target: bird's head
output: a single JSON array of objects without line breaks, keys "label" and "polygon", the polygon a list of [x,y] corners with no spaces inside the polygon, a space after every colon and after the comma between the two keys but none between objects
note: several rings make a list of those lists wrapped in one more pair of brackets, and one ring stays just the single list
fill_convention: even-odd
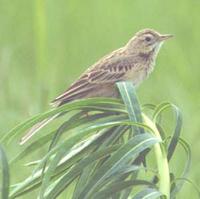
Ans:
[{"label": "bird's head", "polygon": [[150,29],[145,29],[136,33],[134,37],[129,41],[127,45],[127,49],[131,52],[142,53],[146,53],[154,51],[157,52],[165,40],[166,40],[172,37],[174,35],[168,34],[161,34],[154,30]]}]

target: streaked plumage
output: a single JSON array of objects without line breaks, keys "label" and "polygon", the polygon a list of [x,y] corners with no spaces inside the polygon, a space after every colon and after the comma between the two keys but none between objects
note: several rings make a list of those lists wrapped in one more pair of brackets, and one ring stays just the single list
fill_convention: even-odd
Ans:
[{"label": "streaked plumage", "polygon": [[[86,72],[81,75],[79,79],[72,84],[64,93],[56,98],[52,103],[53,106],[60,106],[64,104],[74,100],[83,98],[102,97],[118,97],[118,91],[115,85],[116,82],[123,81],[132,81],[135,86],[139,85],[149,74],[153,69],[156,57],[161,46],[163,41],[171,37],[171,35],[163,35],[151,29],[145,29],[140,31],[123,47],[117,50],[116,50],[105,56],[89,68]],[[47,120],[42,122],[36,126],[26,135],[22,138],[21,143],[25,143],[28,139],[51,120],[50,118]]]},{"label": "streaked plumage", "polygon": [[[150,72],[152,71],[156,56],[161,45],[164,37],[169,39],[170,35],[162,35],[155,31],[150,29],[146,29],[139,32],[123,47],[105,56],[92,66],[75,82],[61,95],[56,98],[52,103],[55,106],[59,106],[63,104],[76,99],[85,98],[97,97],[101,96],[106,97],[115,97],[119,94],[114,84],[119,81],[124,81],[128,80],[133,82],[136,86],[143,80],[147,77]],[[147,41],[145,40],[148,36],[152,41]]]}]

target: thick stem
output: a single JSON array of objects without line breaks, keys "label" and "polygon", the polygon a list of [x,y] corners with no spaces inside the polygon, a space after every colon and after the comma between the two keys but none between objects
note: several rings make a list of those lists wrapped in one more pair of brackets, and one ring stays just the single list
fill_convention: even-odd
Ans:
[{"label": "thick stem", "polygon": [[[170,175],[169,166],[167,158],[167,156],[165,148],[163,145],[163,143],[159,143],[154,145],[154,149],[157,163],[159,182],[159,189],[162,194],[166,195],[166,198],[169,199],[170,197]],[[142,114],[145,123],[150,127],[151,127],[155,134],[155,136],[161,139],[160,133],[156,127],[155,123],[148,118],[144,113],[143,116]]]}]

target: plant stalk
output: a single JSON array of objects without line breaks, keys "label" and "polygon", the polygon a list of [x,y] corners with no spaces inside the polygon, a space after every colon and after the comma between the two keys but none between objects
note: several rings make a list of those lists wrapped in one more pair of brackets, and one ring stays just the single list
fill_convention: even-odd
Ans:
[{"label": "plant stalk", "polygon": [[[166,199],[170,199],[170,175],[169,166],[167,158],[167,154],[164,146],[162,142],[161,143],[155,144],[154,147],[155,154],[157,163],[159,182],[159,191],[166,196]],[[155,134],[155,136],[162,140],[159,132],[154,122],[149,119],[145,114],[142,114],[144,121],[149,127],[151,127]]]}]

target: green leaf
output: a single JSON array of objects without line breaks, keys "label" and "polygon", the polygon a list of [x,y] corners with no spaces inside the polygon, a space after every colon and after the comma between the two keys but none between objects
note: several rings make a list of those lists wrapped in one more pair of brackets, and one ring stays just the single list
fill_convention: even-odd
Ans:
[{"label": "green leaf", "polygon": [[157,105],[153,104],[147,103],[149,104],[143,104],[142,107],[142,111],[144,109],[155,110],[156,106]]},{"label": "green leaf", "polygon": [[162,192],[161,194],[158,190],[150,188],[147,188],[143,190],[136,194],[132,199],[153,199],[160,198],[162,195],[163,197]]},{"label": "green leaf", "polygon": [[177,107],[173,105],[176,115],[176,124],[174,132],[170,143],[168,149],[168,153],[167,156],[169,161],[172,157],[176,148],[180,135],[182,127],[182,116],[180,111]]},{"label": "green leaf", "polygon": [[[74,190],[72,199],[74,199],[78,198],[78,197],[84,188],[85,185],[89,179],[92,172],[93,171],[96,164],[96,162],[94,162],[92,163],[84,168],[83,169],[80,176],[79,177],[78,182],[76,184],[75,190]],[[107,156],[106,156],[104,157],[109,157]],[[104,158],[103,156],[102,158]]]},{"label": "green leaf", "polygon": [[[70,138],[68,138],[67,142],[59,147],[59,149],[57,153],[50,164],[44,176],[44,177],[41,188],[41,192],[40,196],[41,198],[44,193],[46,188],[49,183],[51,177],[55,169],[59,162],[62,158],[70,149],[73,145],[82,139],[88,134],[94,132],[95,130],[99,130],[105,127],[110,127],[118,125],[120,125],[119,121],[121,120],[119,119],[123,119],[125,118],[121,116],[117,116],[113,117],[112,115],[110,122],[107,117],[107,122],[99,123],[98,125],[98,123],[94,125],[79,131],[78,133],[74,135]],[[56,148],[54,148],[47,154],[50,154]],[[45,163],[46,159],[45,157],[45,161],[41,162],[44,163]],[[114,121],[113,119],[114,117]],[[116,122],[117,120],[117,124]]]},{"label": "green leaf", "polygon": [[[118,85],[125,107],[120,100],[110,99],[87,99],[75,101],[34,117],[17,127],[4,137],[3,141],[8,142],[40,121],[58,113],[63,115],[71,111],[70,118],[57,128],[57,130],[39,138],[34,142],[23,149],[12,161],[13,162],[27,156],[38,148],[51,140],[49,151],[38,163],[33,173],[22,182],[14,186],[10,195],[10,199],[21,196],[40,187],[40,198],[57,198],[64,190],[69,191],[71,187],[75,187],[69,196],[74,198],[72,199],[102,198],[124,199],[130,196],[134,185],[140,184],[136,174],[142,169],[139,165],[141,164],[141,152],[144,152],[155,144],[161,141],[159,134],[152,125],[148,123],[144,124],[142,119],[142,115],[139,103],[135,93],[134,87],[131,82],[120,82]],[[155,111],[154,116],[155,120],[160,116],[162,112],[168,108],[173,109],[176,115],[176,123],[175,130],[168,148],[168,160],[170,160],[174,152],[179,139],[182,122],[182,118],[180,112],[177,107],[169,103],[164,103],[158,106],[150,104],[143,107]],[[175,196],[182,186],[182,182],[176,182],[172,190]],[[147,196],[155,190],[145,186],[140,193]],[[188,158],[182,177],[187,176],[191,158]],[[144,130],[148,132],[157,132],[158,138],[144,132]],[[159,121],[157,125],[159,131],[165,133]],[[133,137],[130,127],[133,127],[137,135]],[[181,145],[188,151],[186,144],[180,140]],[[165,143],[160,144],[165,153]],[[152,184],[145,181],[144,185],[152,186]],[[88,116],[84,116],[84,112],[89,112]],[[66,136],[61,136],[65,132],[69,134]],[[44,176],[42,176],[42,167],[44,171]],[[147,166],[146,171],[151,171]],[[144,153],[144,157],[148,153]],[[137,159],[139,163],[136,163]]]},{"label": "green leaf", "polygon": [[175,182],[179,181],[183,181],[188,183],[191,184],[194,189],[198,195],[198,198],[200,198],[200,190],[198,186],[192,181],[186,178],[177,178],[173,181]]},{"label": "green leaf", "polygon": [[11,166],[23,158],[24,158],[37,150],[41,149],[40,147],[45,145],[46,144],[50,141],[51,138],[52,140],[53,134],[56,132],[54,131],[50,133],[41,137],[37,140],[33,142],[27,146],[19,153],[12,159],[11,159],[9,163],[10,163]]},{"label": "green leaf", "polygon": [[[134,188],[132,187],[131,187],[127,189],[122,192],[121,195],[120,199],[127,199],[131,193],[132,189]],[[130,177],[129,180],[136,180],[138,176],[139,170],[135,170]],[[126,179],[128,177],[127,173],[126,175],[122,175],[121,179]],[[138,158],[140,156],[139,154]]]},{"label": "green leaf", "polygon": [[[102,113],[93,115],[86,117],[80,119],[77,115],[77,114],[81,114],[79,113],[77,113],[68,120],[61,125],[58,129],[58,130],[53,131],[50,133],[41,137],[40,137],[35,141],[27,146],[18,154],[10,161],[10,164],[14,163],[19,160],[23,158],[37,150],[41,148],[39,147],[42,146],[52,139],[52,143],[50,145],[50,150],[56,143],[58,141],[51,138],[54,136],[58,139],[62,133],[63,134],[66,131],[71,129],[77,126],[79,126],[83,124],[87,124],[87,122],[89,126],[89,122],[94,122],[96,119],[108,116],[110,116],[106,113]],[[76,121],[74,118],[76,116]],[[53,143],[53,140],[55,141]]]},{"label": "green leaf", "polygon": [[2,169],[2,173],[1,188],[1,198],[4,199],[8,199],[9,193],[9,167],[5,152],[4,151],[1,145],[0,146],[0,161]]},{"label": "green leaf", "polygon": [[[69,137],[64,141],[55,146],[54,148],[45,155],[41,162],[38,166],[35,171],[43,167],[44,163],[54,154],[58,152],[60,150],[61,152],[63,148],[65,148],[65,152],[66,154],[69,149],[75,144],[76,144],[82,140],[87,136],[89,136],[96,131],[99,130],[106,128],[112,127],[113,126],[117,126],[123,124],[130,124],[130,122],[126,121],[126,116],[115,115],[117,116],[112,116],[104,118],[102,118],[97,121],[92,125],[93,124],[89,124],[87,127],[83,128],[85,129],[81,128],[75,132]],[[137,125],[136,123],[135,125]],[[64,154],[64,151],[63,152]]]},{"label": "green leaf", "polygon": [[109,110],[110,111],[123,113],[127,112],[123,109],[123,105],[117,99],[113,99],[107,98],[109,99],[103,98],[94,98],[90,99],[83,99],[75,101],[65,104],[64,105],[41,114],[39,114],[31,118],[20,124],[7,133],[5,135],[1,140],[1,142],[10,142],[18,135],[19,135],[27,130],[37,123],[46,119],[59,113],[61,114],[66,113],[73,110],[81,110],[85,108],[92,110],[95,108],[95,110],[108,111],[108,106],[110,107]]},{"label": "green leaf", "polygon": [[160,141],[159,139],[149,134],[144,134],[133,137],[132,139],[131,139],[125,144],[114,154],[102,165],[90,181],[87,185],[83,192],[79,195],[83,198],[87,198],[90,197],[90,196],[107,178],[109,178],[113,171],[118,169],[121,165],[126,163],[132,159],[136,158],[138,154],[147,148],[151,147],[151,146]]},{"label": "green leaf", "polygon": [[[82,112],[80,112],[71,117],[68,121],[64,122],[58,129],[55,134],[50,145],[48,152],[55,146],[61,136],[65,131],[70,130],[78,126],[84,125],[84,127],[85,128],[92,125],[98,119],[104,118],[105,121],[106,116],[109,116],[108,113],[104,113],[96,114],[89,116],[88,116],[81,118],[79,117],[86,113]],[[48,162],[45,162],[43,168],[43,172],[45,171],[46,163]]]},{"label": "green leaf", "polygon": [[[135,92],[135,89],[132,82],[118,82],[117,85],[119,89],[120,93],[125,105],[128,112],[129,117],[131,121],[136,122],[142,123],[143,121],[142,117],[141,112],[140,106]],[[144,133],[144,129],[136,127],[133,126],[133,132],[136,132],[136,134],[143,133]]]},{"label": "green leaf", "polygon": [[[56,131],[56,132],[53,137],[50,144],[48,152],[49,151],[50,151],[56,144],[63,133],[63,132],[72,128],[79,125],[80,124],[81,124],[85,121],[80,121],[80,117],[84,114],[86,114],[82,111],[80,112],[79,112],[74,115],[67,121],[62,124]],[[85,122],[88,122],[88,117],[87,119],[86,117],[87,121]],[[94,118],[91,119],[94,120]],[[78,120],[78,124],[77,122]]]},{"label": "green leaf", "polygon": [[48,194],[45,198],[49,199],[53,199],[57,197],[72,181],[75,178],[80,174],[80,172],[90,164],[102,157],[107,156],[111,153],[115,151],[119,148],[119,145],[113,145],[115,146],[108,147],[96,152],[95,152],[82,160],[72,169],[60,179],[56,185]]},{"label": "green leaf", "polygon": [[[179,137],[179,142],[183,148],[187,156],[187,160],[186,161],[184,170],[181,176],[181,178],[187,178],[188,175],[190,170],[191,164],[191,150],[189,145],[184,139],[180,138]],[[172,199],[175,198],[176,195],[181,189],[184,184],[185,181],[179,181],[179,183],[178,181],[172,189],[171,192],[171,197]]]},{"label": "green leaf", "polygon": [[175,113],[176,119],[176,123],[172,138],[168,148],[168,160],[170,160],[171,159],[177,145],[179,139],[182,126],[182,116],[180,111],[178,107],[173,104],[172,104],[168,102],[164,102],[166,103],[162,103],[156,107],[156,109],[154,113],[154,120],[156,121],[158,117],[159,116],[160,116],[162,112],[169,108],[171,108]]},{"label": "green leaf", "polygon": [[112,183],[106,187],[106,188],[101,191],[98,192],[94,194],[92,198],[99,199],[103,199],[108,198],[115,194],[132,186],[139,186],[143,185],[154,186],[153,184],[147,181],[141,180],[131,180],[127,181],[117,182]]},{"label": "green leaf", "polygon": [[[54,159],[54,163],[52,167],[50,167],[48,175],[47,174],[46,179],[50,180],[50,176],[51,176],[53,171],[55,168],[56,165],[60,159],[64,154],[65,153],[67,153],[67,148],[70,149],[74,144],[78,142],[78,140],[83,139],[84,136],[85,135],[94,131],[97,130],[107,127],[109,127],[121,125],[135,125],[144,127],[151,131],[152,130],[148,128],[148,126],[141,124],[131,122],[122,120],[121,123],[119,119],[123,119],[126,117],[118,116],[113,116],[109,118],[111,119],[109,122],[108,118],[106,119],[102,119],[105,121],[102,123],[98,123],[94,126],[91,126],[83,130],[81,128],[80,132],[75,133],[75,135],[70,138],[68,138],[66,142],[60,144],[51,150],[43,159],[43,160],[38,167],[38,168],[42,168],[41,167],[48,157],[60,149],[61,149],[61,150],[59,154],[57,155],[58,159]],[[45,182],[45,186],[48,180],[45,181],[44,180],[43,183]],[[62,149],[65,148],[65,151],[63,150]],[[107,123],[104,122],[107,121]],[[84,135],[83,134],[80,133],[84,133]],[[52,169],[53,167],[54,169]]]},{"label": "green leaf", "polygon": [[[101,165],[105,162],[108,157],[107,156],[100,159],[97,164],[93,164],[89,165],[86,169],[84,169],[79,179],[77,184],[73,195],[73,199],[76,199],[84,188],[87,182],[93,174],[94,173],[98,170]],[[95,150],[102,150],[102,149],[114,144],[115,144],[119,143],[116,141],[119,140],[122,135],[123,137],[123,135],[129,127],[127,126],[116,126],[118,127],[113,127],[109,129],[107,133],[105,134],[105,138],[102,143],[98,143],[98,145]]]},{"label": "green leaf", "polygon": [[[52,178],[56,179],[59,176],[64,172],[66,173],[68,168],[69,168],[74,164],[86,154],[89,153],[91,148],[95,147],[97,143],[101,143],[102,138],[104,138],[107,131],[100,133],[91,137],[83,143],[80,145],[74,146],[70,153],[68,154],[64,157],[64,161],[57,167],[54,174]],[[17,185],[13,190],[11,194],[12,199],[13,198],[16,196],[20,196],[24,194],[29,191],[31,191],[38,187],[41,183],[41,177],[42,173],[41,170],[39,170],[31,176],[26,179],[22,182]]]}]

